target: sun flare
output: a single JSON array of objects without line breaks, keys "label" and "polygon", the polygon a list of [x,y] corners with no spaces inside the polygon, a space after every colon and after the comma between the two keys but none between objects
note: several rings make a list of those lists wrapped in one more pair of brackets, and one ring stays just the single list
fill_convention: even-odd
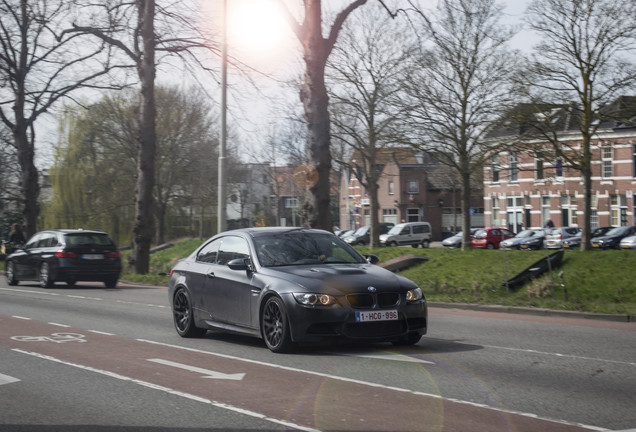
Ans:
[{"label": "sun flare", "polygon": [[293,36],[285,20],[279,5],[274,0],[233,0],[228,3],[228,39],[230,46],[247,54],[260,54],[268,52],[273,53],[286,47]]}]

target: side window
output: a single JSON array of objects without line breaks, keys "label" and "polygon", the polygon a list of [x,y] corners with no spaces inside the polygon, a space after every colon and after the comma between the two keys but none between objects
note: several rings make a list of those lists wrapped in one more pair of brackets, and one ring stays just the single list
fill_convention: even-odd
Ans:
[{"label": "side window", "polygon": [[36,247],[40,248],[47,247],[51,247],[56,245],[57,243],[56,236],[52,234],[48,233],[47,234],[43,234],[38,242]]},{"label": "side window", "polygon": [[232,236],[222,237],[222,242],[218,253],[217,264],[221,265],[225,265],[233,259],[242,258],[249,258],[249,247],[246,240],[240,237]]},{"label": "side window", "polygon": [[42,238],[43,234],[37,234],[31,238],[25,246],[26,249],[31,249],[37,247],[37,244],[41,238]]},{"label": "side window", "polygon": [[416,225],[414,226],[413,227],[413,234],[420,234],[424,232],[424,226],[422,225]]},{"label": "side window", "polygon": [[496,236],[501,236],[501,231],[497,229],[498,230],[493,230],[491,231],[491,235]]},{"label": "side window", "polygon": [[221,239],[217,239],[204,246],[198,254],[196,260],[200,262],[211,263],[215,263],[217,258],[217,254],[219,247],[221,243]]}]

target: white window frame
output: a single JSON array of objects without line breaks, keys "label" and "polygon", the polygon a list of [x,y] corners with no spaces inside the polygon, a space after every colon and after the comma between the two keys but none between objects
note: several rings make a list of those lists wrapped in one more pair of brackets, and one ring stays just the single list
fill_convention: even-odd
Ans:
[{"label": "white window frame", "polygon": [[611,178],[614,175],[613,170],[613,150],[612,146],[602,146],[601,149],[601,177],[605,179]]},{"label": "white window frame", "polygon": [[411,180],[407,181],[407,193],[410,194],[418,194],[419,192],[419,182],[416,180]]}]

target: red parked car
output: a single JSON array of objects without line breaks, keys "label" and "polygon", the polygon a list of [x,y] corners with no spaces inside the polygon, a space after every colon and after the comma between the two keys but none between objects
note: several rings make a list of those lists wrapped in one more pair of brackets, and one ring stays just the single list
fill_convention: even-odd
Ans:
[{"label": "red parked car", "polygon": [[501,241],[514,237],[516,233],[504,228],[485,228],[487,229],[482,229],[476,232],[472,240],[471,245],[476,248],[498,249]]}]

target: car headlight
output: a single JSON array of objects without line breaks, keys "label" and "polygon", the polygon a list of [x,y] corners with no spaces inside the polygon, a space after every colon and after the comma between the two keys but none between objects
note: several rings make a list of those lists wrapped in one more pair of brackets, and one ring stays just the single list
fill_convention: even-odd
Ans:
[{"label": "car headlight", "polygon": [[414,289],[407,291],[406,296],[406,300],[409,302],[415,302],[420,300],[424,297],[422,291],[419,287]]},{"label": "car headlight", "polygon": [[303,305],[314,306],[320,305],[321,306],[326,306],[331,305],[336,303],[335,297],[326,294],[312,293],[293,293],[294,297],[296,301]]}]

